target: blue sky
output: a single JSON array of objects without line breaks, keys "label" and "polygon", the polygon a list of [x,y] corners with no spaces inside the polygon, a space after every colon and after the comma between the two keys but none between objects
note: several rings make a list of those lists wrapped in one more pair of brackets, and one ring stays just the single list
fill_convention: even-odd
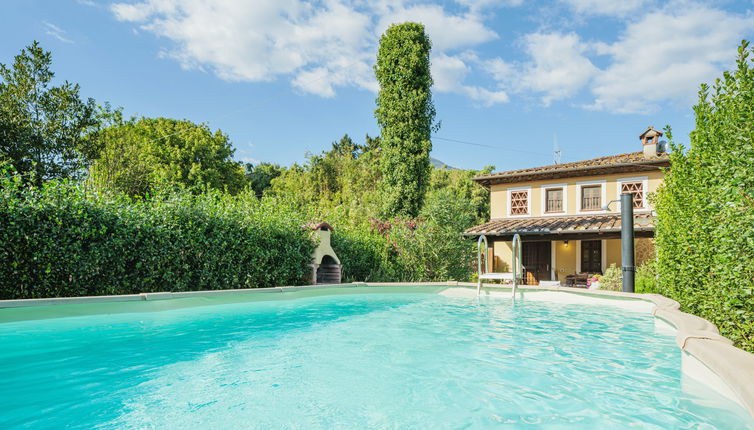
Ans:
[{"label": "blue sky", "polygon": [[693,105],[700,82],[710,82],[733,64],[739,40],[754,38],[754,1],[561,0],[537,2],[517,0],[462,0],[434,2],[398,0],[328,0],[312,2],[293,0],[152,0],[130,1],[60,0],[5,0],[0,22],[0,62],[8,64],[20,49],[35,39],[52,52],[57,79],[80,83],[83,95],[124,108],[127,114],[185,118],[227,131],[237,149],[236,159],[287,164],[304,161],[306,152],[320,152],[346,132],[361,143],[365,134],[380,134],[373,116],[376,85],[372,70],[380,33],[391,23],[413,21],[424,23],[433,42],[432,60],[435,104],[442,126],[433,142],[433,156],[455,167],[478,169],[491,164],[501,171],[552,163],[553,141],[557,139],[563,162],[640,150],[638,135],[648,126],[672,125],[677,141],[686,142],[693,127]]}]

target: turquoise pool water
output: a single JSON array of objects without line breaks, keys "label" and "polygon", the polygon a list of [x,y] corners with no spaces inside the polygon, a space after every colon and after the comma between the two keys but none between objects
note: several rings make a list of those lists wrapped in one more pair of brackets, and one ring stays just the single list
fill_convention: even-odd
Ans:
[{"label": "turquoise pool water", "polygon": [[[113,313],[0,323],[0,428],[207,429],[337,429],[396,428],[404,429],[529,428],[533,425],[560,428],[752,428],[752,423],[743,410],[701,386],[695,395],[681,390],[680,353],[669,333],[656,333],[652,316],[608,307],[489,299],[479,302],[425,293],[374,293],[374,287],[366,293],[310,296],[289,300],[263,301],[184,299],[163,302],[56,307],[52,312],[74,315],[96,310]],[[39,319],[45,310],[0,310],[0,320],[16,320],[25,312]],[[171,308],[160,312],[132,312],[151,309]]]}]

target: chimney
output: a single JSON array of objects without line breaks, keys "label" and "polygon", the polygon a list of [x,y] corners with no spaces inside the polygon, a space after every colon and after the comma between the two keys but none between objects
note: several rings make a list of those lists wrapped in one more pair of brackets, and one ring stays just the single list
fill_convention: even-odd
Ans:
[{"label": "chimney", "polygon": [[657,158],[659,154],[663,152],[659,140],[663,133],[655,129],[650,125],[639,137],[642,143],[643,149],[644,158],[649,159]]}]

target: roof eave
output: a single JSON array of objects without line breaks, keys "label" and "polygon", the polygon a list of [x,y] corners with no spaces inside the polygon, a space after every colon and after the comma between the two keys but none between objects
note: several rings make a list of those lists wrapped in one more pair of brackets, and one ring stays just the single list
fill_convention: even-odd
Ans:
[{"label": "roof eave", "polygon": [[[501,231],[481,232],[464,232],[462,236],[471,237],[483,235],[494,236],[502,236],[518,234],[521,235],[556,235],[579,234],[588,234],[611,233],[620,233],[621,229],[599,229],[577,230],[554,230],[546,231],[542,230],[538,231],[528,230]],[[650,231],[654,231],[655,227],[634,227],[634,232]]]},{"label": "roof eave", "polygon": [[596,166],[575,167],[537,172],[520,173],[507,175],[503,173],[498,176],[494,174],[475,177],[471,179],[483,186],[488,187],[495,184],[521,182],[525,181],[541,179],[552,179],[579,176],[592,176],[600,174],[606,170],[618,170],[625,169],[624,172],[633,171],[653,170],[670,166],[670,160],[666,158],[655,160],[648,160],[644,162],[636,163],[620,163]]}]

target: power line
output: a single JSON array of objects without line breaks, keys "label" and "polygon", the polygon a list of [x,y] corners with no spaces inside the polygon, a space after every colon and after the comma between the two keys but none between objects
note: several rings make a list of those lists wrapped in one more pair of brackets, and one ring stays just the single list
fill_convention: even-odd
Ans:
[{"label": "power line", "polygon": [[[550,157],[551,154],[545,154],[537,152],[523,150],[516,148],[503,147],[456,139],[446,138],[436,136],[432,136],[432,139],[452,142],[475,146],[524,153]],[[555,165],[559,165],[562,163],[561,156],[561,151],[556,139],[555,142],[555,155],[556,159]],[[623,166],[640,165],[645,166],[647,161],[634,161],[632,162],[628,162],[616,163]],[[580,159],[575,161],[566,162],[566,164],[582,161]]]},{"label": "power line", "polygon": [[431,139],[441,140],[445,141],[458,143],[475,146],[516,152],[523,153],[538,155],[543,156],[550,156],[547,154],[531,151],[523,150],[518,148],[506,147],[492,145],[455,139],[441,137],[434,135]]}]

